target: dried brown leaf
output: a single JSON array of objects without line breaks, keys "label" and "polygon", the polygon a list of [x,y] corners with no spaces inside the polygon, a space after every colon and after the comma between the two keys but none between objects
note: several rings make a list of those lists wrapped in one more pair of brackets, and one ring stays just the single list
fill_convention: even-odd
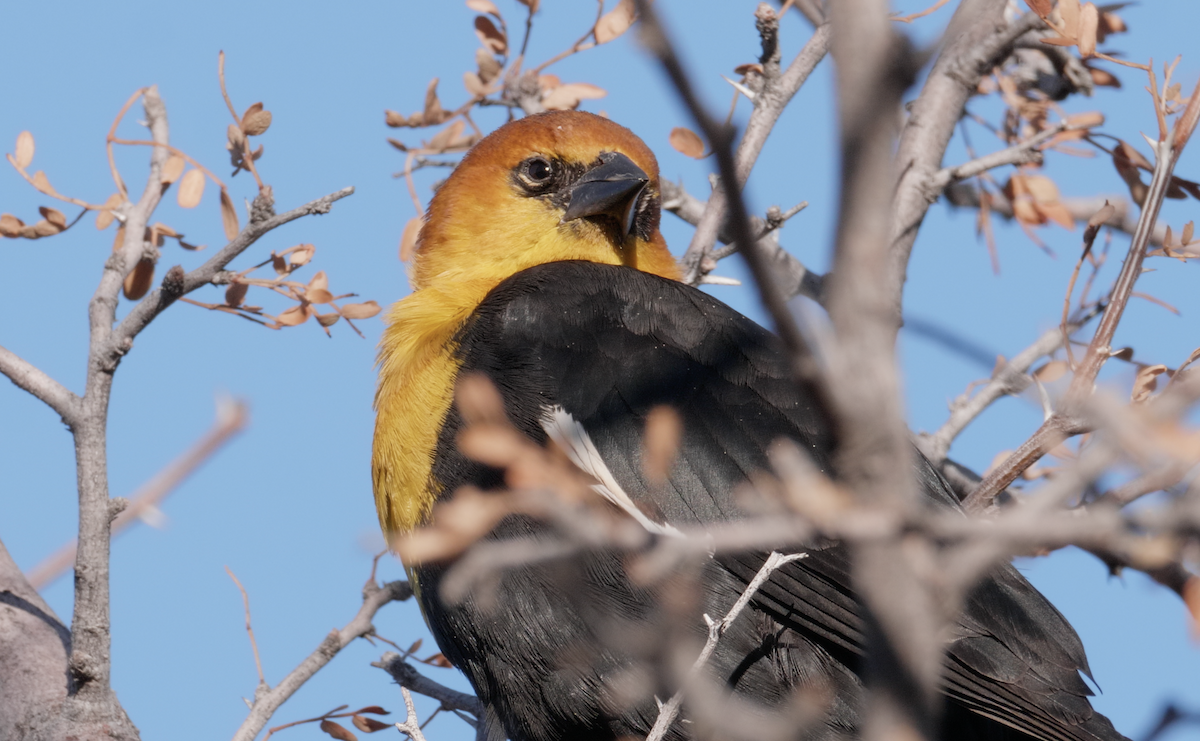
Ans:
[{"label": "dried brown leaf", "polygon": [[1058,189],[1055,183],[1050,178],[1040,175],[1030,175],[1023,177],[1023,185],[1027,192],[1040,204],[1048,204],[1058,202],[1060,198]]},{"label": "dried brown leaf", "polygon": [[180,181],[177,194],[177,201],[179,206],[185,208],[195,208],[201,201],[206,183],[204,172],[194,168],[187,171]]},{"label": "dried brown leaf", "polygon": [[0,215],[0,236],[11,238],[17,238],[21,236],[21,231],[25,226],[23,222],[12,214],[5,213]]},{"label": "dried brown leaf", "polygon": [[1059,202],[1049,203],[1041,203],[1039,202],[1034,204],[1036,209],[1045,221],[1052,221],[1069,230],[1073,230],[1075,226],[1074,218],[1069,209],[1063,204]]},{"label": "dried brown leaf", "polygon": [[1184,600],[1191,616],[1192,632],[1193,638],[1200,640],[1200,577],[1191,576],[1186,582],[1182,591]]},{"label": "dried brown leaf", "polygon": [[220,207],[224,233],[227,239],[231,241],[237,237],[240,231],[237,214],[232,201],[226,189],[221,187],[220,194]]},{"label": "dried brown leaf", "polygon": [[401,262],[407,262],[411,260],[417,250],[421,229],[424,222],[422,217],[414,217],[407,222],[404,229],[401,240],[399,254]]},{"label": "dried brown leaf", "polygon": [[38,238],[52,236],[62,231],[63,228],[43,218],[30,227],[26,227],[23,231],[23,236],[29,237],[31,233],[33,238]]},{"label": "dried brown leaf", "polygon": [[472,95],[478,97],[486,96],[488,92],[487,86],[476,72],[468,71],[463,73],[463,81],[465,89]]},{"label": "dried brown leaf", "polygon": [[23,131],[18,134],[15,147],[15,161],[17,168],[23,170],[31,164],[35,153],[35,144],[33,135],[28,131]]},{"label": "dried brown leaf", "polygon": [[301,244],[289,254],[288,259],[291,265],[295,267],[299,267],[309,263],[315,254],[315,246],[311,244]]},{"label": "dried brown leaf", "polygon": [[386,723],[357,714],[352,716],[352,722],[356,728],[366,733],[370,733],[395,727],[392,724]]},{"label": "dried brown leaf", "polygon": [[422,125],[427,126],[435,125],[445,120],[448,114],[443,109],[438,98],[436,90],[438,82],[438,78],[434,78],[430,83],[427,88],[422,115]]},{"label": "dried brown leaf", "polygon": [[297,326],[304,323],[312,313],[310,307],[305,304],[298,304],[282,312],[277,318],[278,323],[284,326]]},{"label": "dried brown leaf", "polygon": [[705,155],[705,148],[703,142],[697,134],[685,127],[674,127],[669,134],[669,142],[674,149],[687,156],[696,159],[702,159]]},{"label": "dried brown leaf", "polygon": [[408,126],[408,120],[406,116],[395,111],[389,110],[385,110],[385,123],[387,126],[396,128]]},{"label": "dried brown leaf", "polygon": [[1185,224],[1181,237],[1181,242],[1184,244],[1190,243],[1194,235],[1194,221],[1190,221]]},{"label": "dried brown leaf", "polygon": [[1026,3],[1034,13],[1043,18],[1047,18],[1053,10],[1052,0],[1026,0]]},{"label": "dried brown leaf", "polygon": [[597,44],[604,44],[624,34],[632,25],[636,19],[636,12],[632,0],[620,0],[615,8],[601,16],[594,28],[594,36]]},{"label": "dried brown leaf", "polygon": [[520,4],[524,5],[528,8],[531,15],[537,12],[539,8],[540,4],[540,0],[517,0]]},{"label": "dried brown leaf", "polygon": [[225,303],[230,306],[237,307],[242,304],[248,291],[248,284],[237,282],[233,282],[227,288],[225,294]]},{"label": "dried brown leaf", "polygon": [[271,255],[272,266],[277,275],[286,275],[289,271],[287,262],[283,256],[275,254],[273,251]]},{"label": "dried brown leaf", "polygon": [[466,6],[472,10],[479,13],[491,14],[499,18],[500,12],[496,5],[490,0],[466,0]]},{"label": "dried brown leaf", "polygon": [[486,84],[498,78],[503,68],[501,64],[489,50],[482,47],[476,50],[475,58],[478,69],[480,79]]},{"label": "dried brown leaf", "polygon": [[1089,67],[1088,69],[1094,85],[1111,87],[1119,89],[1121,86],[1120,79],[1108,71]]},{"label": "dried brown leaf", "polygon": [[575,109],[582,100],[604,98],[607,94],[605,90],[597,86],[586,83],[570,83],[559,86],[543,97],[542,104],[547,110],[568,110]]},{"label": "dried brown leaf", "polygon": [[149,290],[153,281],[155,265],[153,260],[146,258],[142,258],[131,272],[125,278],[123,285],[124,296],[130,300],[140,300]]},{"label": "dried brown leaf", "polygon": [[1073,128],[1092,128],[1103,125],[1105,118],[1103,113],[1096,111],[1075,114],[1067,117],[1064,123]]},{"label": "dried brown leaf", "polygon": [[1099,22],[1099,11],[1091,1],[1083,6],[1078,23],[1078,42],[1080,55],[1084,60],[1095,54]]},{"label": "dried brown leaf", "polygon": [[433,136],[426,145],[427,148],[436,152],[443,152],[449,147],[451,143],[461,135],[465,126],[465,122],[461,119],[457,119]]},{"label": "dried brown leaf", "polygon": [[341,307],[341,313],[345,318],[353,320],[365,319],[373,317],[380,313],[381,309],[375,300],[370,300],[365,302],[350,304]]},{"label": "dried brown leaf", "polygon": [[245,135],[250,136],[256,136],[265,133],[271,124],[272,116],[270,112],[264,109],[262,102],[257,102],[249,107],[243,115],[241,122],[241,128]]},{"label": "dried brown leaf", "polygon": [[330,327],[337,323],[342,318],[340,314],[336,313],[328,313],[324,314],[315,314],[315,317],[320,325],[324,328]]},{"label": "dried brown leaf", "polygon": [[182,174],[186,165],[186,161],[183,157],[176,154],[172,154],[162,168],[160,179],[163,184],[170,184],[175,182]]},{"label": "dried brown leaf", "polygon": [[1103,225],[1107,223],[1112,219],[1116,212],[1115,207],[1106,201],[1105,206],[1103,207],[1090,217],[1088,221],[1088,227],[1095,228]]},{"label": "dried brown leaf", "polygon": [[317,272],[310,280],[306,288],[311,291],[316,290],[323,290],[328,291],[328,281],[327,274],[323,270]]},{"label": "dried brown leaf", "polygon": [[407,152],[408,148],[405,144],[393,138],[387,138],[387,142],[397,149],[402,152]]},{"label": "dried brown leaf", "polygon": [[319,288],[309,288],[305,294],[306,299],[313,304],[323,304],[328,303],[333,300],[333,295],[327,289]]},{"label": "dried brown leaf", "polygon": [[1034,371],[1033,376],[1043,383],[1051,383],[1063,377],[1068,370],[1069,366],[1064,360],[1054,360],[1045,364],[1038,369]]},{"label": "dried brown leaf", "polygon": [[238,124],[230,124],[227,128],[227,143],[226,148],[232,152],[240,152],[244,150],[246,145],[246,139],[243,131]]},{"label": "dried brown leaf", "polygon": [[64,214],[56,209],[49,207],[43,206],[39,208],[39,213],[49,222],[61,230],[67,228],[67,220]]},{"label": "dried brown leaf", "polygon": [[484,45],[495,54],[506,55],[508,46],[506,37],[487,16],[481,15],[475,18],[474,25],[476,34]]},{"label": "dried brown leaf", "polygon": [[[764,69],[761,63],[746,63],[736,66],[734,69],[735,74],[746,76],[750,74],[764,75]],[[989,82],[990,82],[990,78],[986,78]]]},{"label": "dried brown leaf", "polygon": [[1058,5],[1058,9],[1062,22],[1062,26],[1067,37],[1074,39],[1079,39],[1079,29],[1082,10],[1079,0],[1059,0]]},{"label": "dried brown leaf", "polygon": [[1157,377],[1168,370],[1164,364],[1157,364],[1140,368],[1135,378],[1131,394],[1131,403],[1141,403],[1147,400],[1157,387]]},{"label": "dried brown leaf", "polygon": [[421,663],[442,668],[453,668],[453,664],[449,660],[449,659],[439,652],[432,655],[424,659],[418,659]]},{"label": "dried brown leaf", "polygon": [[321,720],[320,729],[338,741],[357,741],[357,736],[339,724],[329,719]]},{"label": "dried brown leaf", "polygon": [[33,184],[35,188],[44,194],[56,197],[57,193],[49,182],[47,177],[44,172],[39,170],[35,172],[32,178]]}]

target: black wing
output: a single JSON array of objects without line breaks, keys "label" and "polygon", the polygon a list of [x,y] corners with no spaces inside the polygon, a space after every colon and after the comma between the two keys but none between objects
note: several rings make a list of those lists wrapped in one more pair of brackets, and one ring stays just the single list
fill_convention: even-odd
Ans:
[{"label": "black wing", "polygon": [[[787,437],[807,449],[819,467],[828,471],[833,442],[828,422],[792,379],[780,343],[772,334],[701,291],[631,269],[580,262],[543,265],[515,275],[488,295],[459,339],[464,372],[484,372],[500,387],[514,422],[536,439],[546,439],[540,424],[548,409],[559,407],[583,426],[619,485],[655,519],[678,525],[721,521],[742,516],[731,493],[755,471],[768,469],[765,450],[776,438]],[[945,737],[1006,738],[1007,730],[982,719],[991,718],[1040,739],[1122,739],[1086,699],[1090,692],[1078,673],[1088,671],[1082,645],[1064,618],[1012,567],[997,568],[970,596],[947,655],[944,688],[950,700]],[[776,681],[788,686],[816,668],[828,674],[844,705],[833,722],[849,729],[856,725],[857,669],[864,641],[859,606],[851,588],[847,551],[836,544],[810,551],[809,557],[778,571],[753,602],[777,646],[794,649],[773,657]],[[670,404],[681,416],[684,433],[678,458],[667,487],[649,487],[641,469],[641,441],[646,413],[659,404]],[[491,474],[454,454],[436,460],[433,477],[449,489],[464,482],[487,483]],[[743,554],[716,558],[735,595],[760,567],[764,554]],[[947,506],[958,506],[943,481],[923,459],[918,474],[929,497]],[[454,409],[443,432],[443,443],[451,443],[459,423]],[[616,566],[600,581],[606,588],[621,590]],[[748,670],[735,662],[734,675]]]}]

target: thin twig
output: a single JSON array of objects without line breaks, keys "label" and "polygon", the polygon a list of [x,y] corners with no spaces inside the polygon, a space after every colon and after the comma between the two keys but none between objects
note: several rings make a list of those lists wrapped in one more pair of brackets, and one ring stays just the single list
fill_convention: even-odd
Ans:
[{"label": "thin twig", "polygon": [[259,687],[268,687],[265,679],[260,656],[253,630],[251,622],[251,615],[248,594],[241,582],[226,564],[225,569],[241,593],[244,605],[246,629],[251,645],[259,679]]},{"label": "thin twig", "polygon": [[[757,248],[748,213],[740,189],[735,188],[727,196],[728,220],[738,246],[754,278],[764,305],[772,319],[775,329],[787,348],[797,377],[810,380],[817,378],[819,373],[807,342],[798,327],[775,280],[772,267]],[[720,181],[738,183],[737,167],[732,149],[733,133],[705,110],[694,90],[692,83],[650,3],[645,0],[635,0],[643,28],[642,41],[663,67],[676,90],[711,146],[717,161]]]},{"label": "thin twig", "polygon": [[406,709],[406,717],[404,721],[395,724],[397,729],[406,734],[414,741],[426,741],[422,729],[415,707],[412,696],[408,689],[402,686],[401,691],[404,701]]},{"label": "thin twig", "polygon": [[274,687],[257,692],[250,712],[233,737],[233,741],[253,741],[266,725],[276,710],[319,670],[355,639],[374,633],[372,621],[378,610],[391,601],[405,601],[412,596],[411,586],[405,581],[392,581],[381,586],[369,581],[363,591],[363,603],[355,617],[341,629],[333,629],[315,650]]},{"label": "thin twig", "polygon": [[[1054,352],[1063,345],[1063,336],[1058,326],[1045,331],[1035,342],[1021,351],[998,370],[987,384],[973,395],[964,394],[952,402],[950,416],[935,433],[917,436],[918,445],[925,456],[938,465],[944,461],[953,442],[962,431],[997,400],[1005,396],[1019,393],[1029,386],[1030,381],[1026,373],[1038,359]],[[1069,328],[1072,333],[1099,314],[1102,307],[1098,305],[1070,323]]]},{"label": "thin twig", "polygon": [[807,553],[797,553],[786,555],[772,551],[762,566],[724,617],[718,621],[714,621],[706,614],[704,618],[708,628],[708,636],[701,652],[691,666],[679,690],[665,703],[661,705],[657,719],[645,741],[661,741],[678,716],[682,706],[686,688],[695,681],[715,650],[719,640],[753,598],[761,587],[770,577],[772,573],[786,564],[806,557]]},{"label": "thin twig", "polygon": [[[239,401],[218,401],[217,418],[210,430],[188,450],[157,474],[129,498],[129,503],[112,522],[112,533],[114,537],[128,526],[144,518],[153,510],[202,464],[214,455],[218,449],[244,428],[248,420],[247,406]],[[74,563],[77,543],[74,540],[37,565],[28,574],[29,581],[39,590],[52,583]]]},{"label": "thin twig", "polygon": [[443,709],[469,713],[481,720],[487,716],[481,702],[478,698],[447,687],[423,675],[400,655],[393,652],[385,652],[379,661],[373,662],[372,666],[382,669],[386,672],[402,687],[438,701]]},{"label": "thin twig", "polygon": [[[785,72],[780,73],[777,42],[778,18],[767,18],[760,11],[758,17],[764,48],[764,84],[754,98],[754,109],[737,150],[735,163],[736,181],[719,180],[710,197],[687,250],[681,260],[685,273],[685,282],[695,284],[705,272],[705,257],[711,252],[723,224],[727,207],[726,182],[734,182],[739,190],[743,187],[780,115],[829,50],[830,30],[827,25],[817,28]],[[716,143],[709,136],[710,143],[715,149]],[[764,6],[767,13],[772,12]]]}]

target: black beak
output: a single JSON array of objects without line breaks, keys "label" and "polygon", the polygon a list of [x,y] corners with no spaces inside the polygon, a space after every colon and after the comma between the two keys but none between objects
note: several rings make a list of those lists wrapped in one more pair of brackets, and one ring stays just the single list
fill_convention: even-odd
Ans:
[{"label": "black beak", "polygon": [[600,155],[600,164],[587,171],[571,188],[569,204],[562,218],[564,222],[588,216],[610,215],[623,227],[623,234],[628,235],[634,231],[637,204],[642,193],[650,180],[649,176],[623,153],[605,152]]}]

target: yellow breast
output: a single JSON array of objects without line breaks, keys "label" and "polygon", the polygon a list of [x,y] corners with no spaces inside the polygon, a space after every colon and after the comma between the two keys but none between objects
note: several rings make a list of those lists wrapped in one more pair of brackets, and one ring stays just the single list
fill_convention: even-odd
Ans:
[{"label": "yellow breast", "polygon": [[380,379],[375,402],[377,414],[372,461],[373,486],[379,519],[386,536],[409,532],[425,522],[439,493],[430,474],[438,436],[453,397],[454,385],[459,368],[452,339],[490,287],[459,284],[451,294],[429,286],[396,303],[389,311],[387,328],[380,345]]}]

